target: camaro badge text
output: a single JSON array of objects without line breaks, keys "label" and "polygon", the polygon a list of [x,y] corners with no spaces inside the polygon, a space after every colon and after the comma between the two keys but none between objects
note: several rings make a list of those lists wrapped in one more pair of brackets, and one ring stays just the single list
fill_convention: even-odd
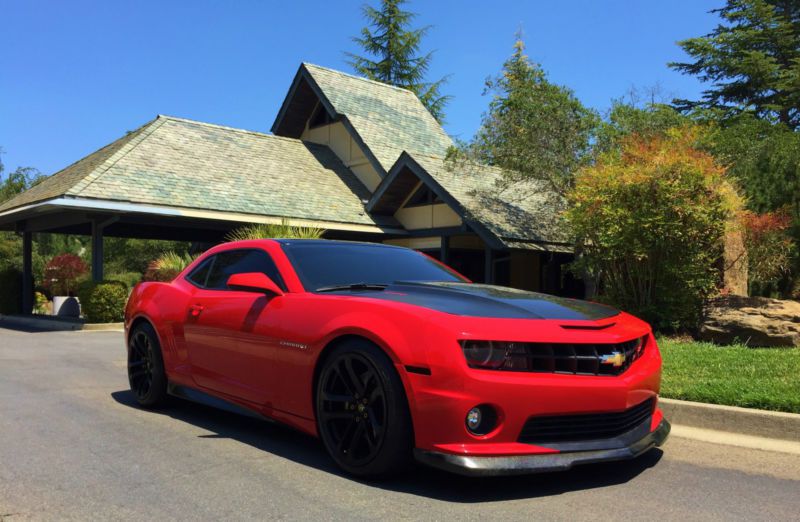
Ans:
[{"label": "camaro badge text", "polygon": [[289,341],[283,340],[282,340],[278,342],[282,346],[283,346],[300,349],[300,350],[304,350],[308,349],[308,345],[306,344]]},{"label": "camaro badge text", "polygon": [[615,367],[619,367],[623,365],[626,359],[626,357],[624,353],[617,351],[615,351],[610,354],[603,355],[600,360],[601,364],[609,364]]}]

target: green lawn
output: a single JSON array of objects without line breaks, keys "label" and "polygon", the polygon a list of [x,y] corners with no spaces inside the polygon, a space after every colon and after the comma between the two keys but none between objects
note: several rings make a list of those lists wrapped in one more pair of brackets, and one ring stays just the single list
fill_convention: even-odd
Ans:
[{"label": "green lawn", "polygon": [[739,346],[722,347],[707,343],[662,338],[658,341],[663,357],[662,396],[676,399],[800,413],[800,349],[756,349]]}]

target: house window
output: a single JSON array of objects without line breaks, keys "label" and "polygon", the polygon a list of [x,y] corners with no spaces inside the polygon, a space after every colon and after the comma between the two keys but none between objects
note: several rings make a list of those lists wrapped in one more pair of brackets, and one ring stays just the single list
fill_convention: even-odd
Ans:
[{"label": "house window", "polygon": [[331,123],[333,119],[328,112],[321,103],[318,103],[316,108],[309,121],[309,129],[326,125]]},{"label": "house window", "polygon": [[427,186],[422,184],[407,201],[404,208],[429,205],[442,202],[442,200],[432,191]]}]

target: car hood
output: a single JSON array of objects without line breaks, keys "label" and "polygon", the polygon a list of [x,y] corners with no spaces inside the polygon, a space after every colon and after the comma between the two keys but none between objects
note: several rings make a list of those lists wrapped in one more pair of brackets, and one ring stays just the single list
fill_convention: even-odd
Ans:
[{"label": "car hood", "polygon": [[618,315],[619,311],[611,307],[581,300],[562,298],[545,294],[498,286],[470,283],[444,282],[399,282],[389,285],[384,291],[353,291],[348,293],[376,299],[406,303],[450,314],[477,317],[529,319],[583,320],[598,320]]}]

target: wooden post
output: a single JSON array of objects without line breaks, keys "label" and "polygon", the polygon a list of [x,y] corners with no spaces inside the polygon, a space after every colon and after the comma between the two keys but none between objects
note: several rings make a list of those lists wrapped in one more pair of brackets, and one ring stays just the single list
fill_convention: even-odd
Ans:
[{"label": "wooden post", "polygon": [[92,227],[91,250],[91,260],[92,280],[95,282],[100,282],[104,279],[103,268],[103,225],[96,221],[92,221]]},{"label": "wooden post", "polygon": [[493,250],[487,246],[485,249],[485,269],[484,284],[494,284],[494,269]]},{"label": "wooden post", "polygon": [[440,257],[440,261],[446,265],[449,261],[449,236],[441,236]]},{"label": "wooden post", "polygon": [[22,233],[23,241],[23,271],[22,294],[22,308],[21,312],[24,314],[31,314],[33,311],[34,296],[32,266],[32,233],[27,231]]}]

